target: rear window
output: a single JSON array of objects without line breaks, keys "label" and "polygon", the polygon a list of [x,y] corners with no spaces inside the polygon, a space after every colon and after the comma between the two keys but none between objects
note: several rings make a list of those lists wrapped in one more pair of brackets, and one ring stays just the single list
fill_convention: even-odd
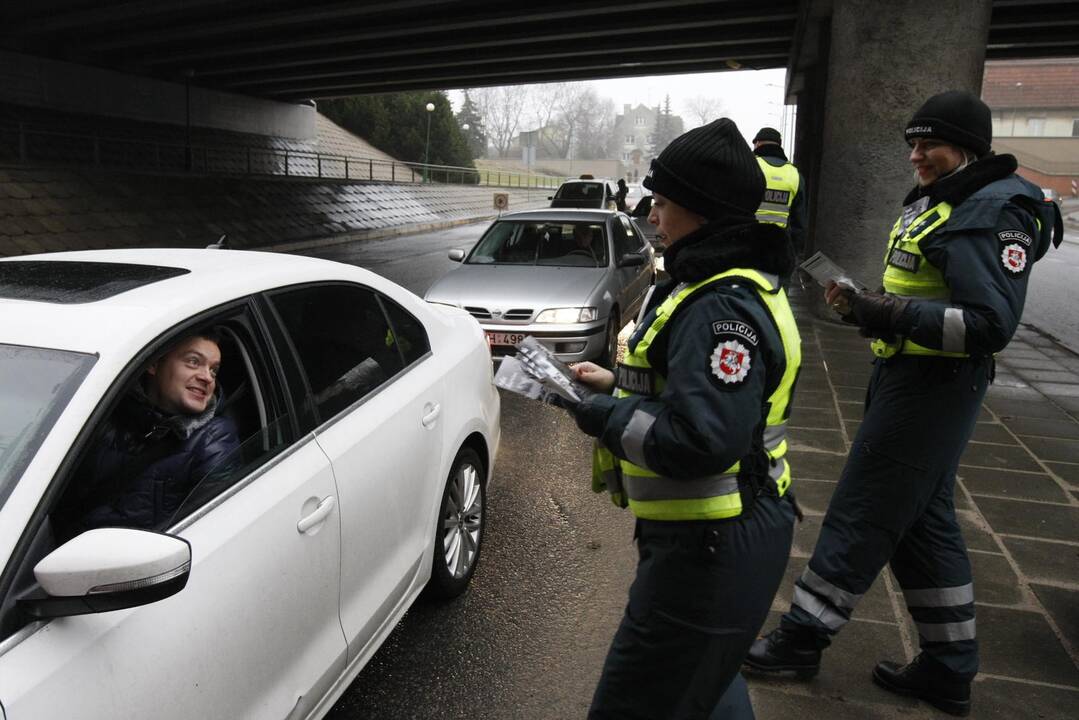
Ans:
[{"label": "rear window", "polygon": [[188,273],[187,269],[161,266],[98,262],[66,261],[13,260],[0,263],[0,298],[67,304],[87,303],[105,299],[142,286]]},{"label": "rear window", "polygon": [[557,198],[563,200],[594,200],[598,201],[602,199],[604,195],[604,186],[600,183],[570,183],[561,185],[556,195]]}]

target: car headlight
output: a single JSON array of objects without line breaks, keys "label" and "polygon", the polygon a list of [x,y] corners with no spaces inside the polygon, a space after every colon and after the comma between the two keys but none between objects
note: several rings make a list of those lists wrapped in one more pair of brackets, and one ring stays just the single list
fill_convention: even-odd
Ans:
[{"label": "car headlight", "polygon": [[598,316],[597,308],[593,307],[571,307],[569,308],[555,308],[542,311],[536,318],[535,323],[542,323],[567,324],[582,322],[588,322],[596,320]]}]

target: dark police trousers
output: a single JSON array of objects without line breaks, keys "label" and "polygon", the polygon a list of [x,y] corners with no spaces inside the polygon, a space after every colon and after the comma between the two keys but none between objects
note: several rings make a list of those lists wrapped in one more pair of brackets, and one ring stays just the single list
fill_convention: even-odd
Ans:
[{"label": "dark police trousers", "polygon": [[[739,666],[762,625],[784,573],[792,541],[794,511],[789,500],[761,494],[748,515],[717,521],[637,521],[638,566],[623,619],[614,637],[588,715],[590,719],[638,720],[749,718],[753,717],[745,684],[738,675]],[[731,681],[735,681],[731,694],[723,698],[723,706],[742,708],[742,713],[712,714]]]},{"label": "dark police trousers", "polygon": [[821,648],[848,621],[855,606],[887,562],[904,592],[906,604],[918,629],[922,651],[944,664],[959,680],[973,678],[978,668],[971,567],[955,512],[954,491],[958,461],[972,433],[993,369],[992,358],[960,359],[899,355],[886,360],[877,359],[867,392],[865,414],[824,519],[812,558],[796,585],[790,612],[784,615],[780,625],[790,630],[810,630]]}]

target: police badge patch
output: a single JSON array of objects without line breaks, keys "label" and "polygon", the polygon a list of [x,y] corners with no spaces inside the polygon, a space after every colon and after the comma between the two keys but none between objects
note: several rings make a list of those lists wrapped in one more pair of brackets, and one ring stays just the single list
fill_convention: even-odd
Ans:
[{"label": "police badge patch", "polygon": [[1017,276],[1021,274],[1025,269],[1027,265],[1027,249],[1018,243],[1012,243],[1002,247],[1001,259],[1004,269]]},{"label": "police badge patch", "polygon": [[724,384],[732,384],[742,382],[748,374],[751,366],[751,358],[750,351],[737,340],[728,340],[718,344],[712,354],[711,359],[711,366],[713,374]]}]

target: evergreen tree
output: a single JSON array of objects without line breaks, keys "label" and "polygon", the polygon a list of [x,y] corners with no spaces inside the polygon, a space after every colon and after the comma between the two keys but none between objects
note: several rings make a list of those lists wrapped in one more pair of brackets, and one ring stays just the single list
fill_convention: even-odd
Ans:
[{"label": "evergreen tree", "polygon": [[[487,156],[487,140],[482,117],[478,108],[471,98],[468,90],[465,90],[462,106],[456,117],[458,125],[462,130],[471,158],[482,158]],[[467,131],[463,129],[465,123],[470,127]]]},{"label": "evergreen tree", "polygon": [[653,156],[658,156],[677,135],[680,134],[680,128],[672,116],[670,104],[670,96],[666,95],[664,108],[658,113],[652,148]]}]

